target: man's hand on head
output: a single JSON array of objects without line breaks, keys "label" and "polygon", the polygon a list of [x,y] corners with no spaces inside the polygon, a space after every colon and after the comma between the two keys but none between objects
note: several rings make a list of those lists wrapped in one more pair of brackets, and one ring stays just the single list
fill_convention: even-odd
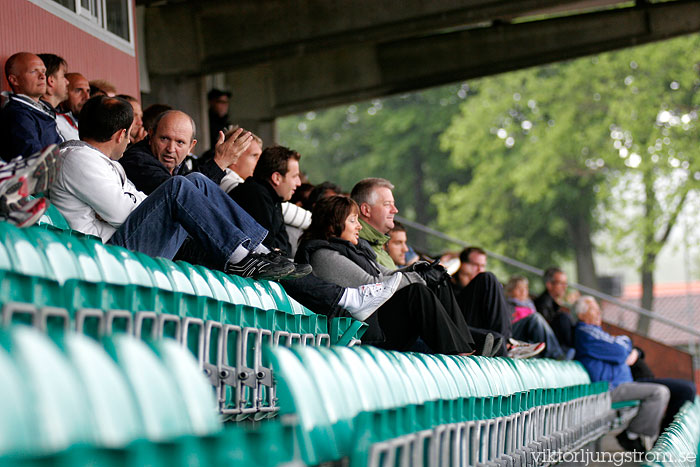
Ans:
[{"label": "man's hand on head", "polygon": [[253,137],[251,133],[241,128],[237,128],[226,133],[219,131],[219,138],[215,146],[215,153],[214,160],[219,167],[223,170],[236,162],[239,158],[248,148],[253,141]]}]

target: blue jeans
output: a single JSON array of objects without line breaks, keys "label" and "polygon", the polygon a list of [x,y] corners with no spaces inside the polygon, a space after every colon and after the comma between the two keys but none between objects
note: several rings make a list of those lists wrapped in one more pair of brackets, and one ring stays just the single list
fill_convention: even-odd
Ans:
[{"label": "blue jeans", "polygon": [[136,208],[110,239],[108,243],[150,255],[172,259],[184,241],[188,234],[198,241],[210,256],[217,257],[223,266],[236,248],[241,245],[252,252],[267,235],[267,231],[255,222],[253,218],[237,204],[216,184],[200,173],[191,173],[185,177],[176,175],[161,185]]},{"label": "blue jeans", "polygon": [[543,357],[560,359],[565,357],[557,338],[550,326],[542,315],[536,312],[513,323],[512,328],[514,338],[528,342],[545,342],[546,346],[542,355]]}]

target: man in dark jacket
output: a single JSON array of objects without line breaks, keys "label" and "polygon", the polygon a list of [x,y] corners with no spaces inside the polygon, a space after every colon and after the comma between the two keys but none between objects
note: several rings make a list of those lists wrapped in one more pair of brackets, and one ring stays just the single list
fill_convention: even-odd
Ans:
[{"label": "man in dark jacket", "polygon": [[300,155],[296,152],[281,146],[277,146],[264,149],[259,159],[252,176],[231,191],[231,197],[253,217],[257,222],[268,230],[268,235],[263,242],[268,248],[278,249],[286,255],[291,255],[291,245],[284,224],[281,203],[290,199],[297,187],[301,185],[299,165]]},{"label": "man in dark jacket", "polygon": [[[128,178],[140,191],[150,194],[163,183],[175,175],[182,175],[182,163],[187,155],[193,150],[197,142],[195,138],[196,128],[190,116],[178,110],[171,110],[160,114],[154,123],[153,129],[147,138],[129,148],[119,161],[123,167]],[[198,170],[218,185],[225,174],[224,169],[234,162],[246,150],[253,140],[251,133],[239,128],[225,139],[222,132],[216,145],[214,158],[201,166]]]},{"label": "man in dark jacket", "polygon": [[568,285],[567,276],[560,268],[554,267],[550,267],[544,272],[545,291],[534,300],[535,307],[540,314],[547,320],[555,334],[563,351],[569,355],[573,354],[574,342],[574,330],[575,320],[568,310],[559,304],[564,299]]},{"label": "man in dark jacket", "polygon": [[21,52],[11,56],[5,64],[5,74],[12,91],[9,98],[9,102],[0,113],[0,139],[3,143],[0,152],[2,159],[9,161],[18,156],[29,156],[52,144],[60,144],[62,140],[57,131],[54,109],[41,99],[47,91],[46,68],[43,62],[37,55],[26,52]]}]

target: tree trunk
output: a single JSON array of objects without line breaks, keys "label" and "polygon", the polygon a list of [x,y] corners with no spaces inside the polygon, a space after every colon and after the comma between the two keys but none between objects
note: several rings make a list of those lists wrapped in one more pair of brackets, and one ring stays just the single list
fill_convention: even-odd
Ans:
[{"label": "tree trunk", "polygon": [[[646,171],[643,174],[643,179],[645,186],[645,199],[644,203],[645,221],[643,228],[643,252],[641,268],[642,296],[641,307],[649,311],[653,311],[653,275],[656,257],[654,250],[655,245],[653,216],[656,199],[653,189],[654,178],[652,172]],[[652,318],[640,315],[637,326],[637,332],[643,336],[647,337],[651,319]]]},{"label": "tree trunk", "polygon": [[[653,275],[656,255],[648,252],[644,255],[641,270],[642,294],[640,307],[653,312],[653,305],[654,297],[653,293],[654,283],[654,279]],[[647,336],[649,331],[651,319],[652,318],[640,315],[637,326],[637,332],[643,336]]]},{"label": "tree trunk", "polygon": [[570,237],[572,241],[575,253],[576,260],[577,282],[594,289],[598,289],[598,284],[593,255],[593,247],[591,239],[591,229],[590,224],[584,216],[576,216],[571,219],[567,219]]},{"label": "tree trunk", "polygon": [[[413,204],[416,215],[416,221],[422,224],[427,225],[430,221],[427,210],[429,201],[425,193],[424,186],[424,178],[422,166],[423,160],[419,151],[414,151],[411,163],[414,176],[414,197]],[[410,234],[414,238],[409,238],[409,243],[427,251],[429,247],[427,240],[427,235],[421,231],[415,231]]]}]

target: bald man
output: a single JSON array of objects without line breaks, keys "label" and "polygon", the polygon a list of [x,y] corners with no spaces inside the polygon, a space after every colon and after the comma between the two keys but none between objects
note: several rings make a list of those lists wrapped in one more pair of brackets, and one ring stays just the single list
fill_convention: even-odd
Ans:
[{"label": "bald man", "polygon": [[6,162],[18,156],[26,157],[33,154],[52,144],[60,144],[62,140],[57,131],[54,109],[41,99],[47,92],[46,68],[43,62],[37,55],[26,52],[21,52],[11,56],[5,64],[5,74],[12,91],[9,97],[9,102],[0,113],[0,155]]},{"label": "bald man", "polygon": [[[185,158],[194,148],[197,142],[195,138],[196,130],[194,122],[186,113],[176,110],[170,110],[159,115],[148,137],[128,149],[120,161],[128,177],[140,191],[149,194],[174,175],[183,175],[185,170],[182,164]],[[220,138],[215,147],[215,157],[201,166],[198,170],[218,185],[225,174],[224,169],[236,161],[248,148],[253,141],[251,133],[238,128],[227,140],[221,132]]]},{"label": "bald man", "polygon": [[88,81],[84,76],[79,73],[67,73],[65,76],[68,81],[68,89],[67,97],[59,106],[57,118],[57,123],[59,130],[64,136],[66,140],[70,140],[79,139],[78,117],[83,106],[90,96],[90,86]]}]

